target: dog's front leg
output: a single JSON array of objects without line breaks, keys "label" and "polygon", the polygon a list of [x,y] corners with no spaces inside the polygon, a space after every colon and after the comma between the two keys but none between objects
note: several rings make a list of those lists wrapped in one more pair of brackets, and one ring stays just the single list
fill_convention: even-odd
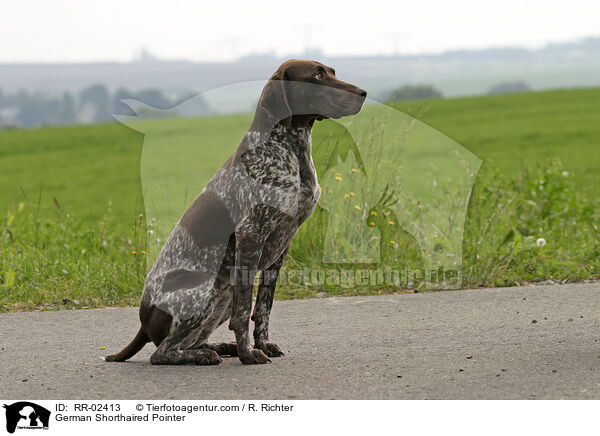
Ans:
[{"label": "dog's front leg", "polygon": [[284,355],[280,348],[274,343],[269,343],[269,320],[278,276],[286,255],[287,249],[277,260],[269,269],[261,272],[261,277],[252,319],[255,323],[254,334],[255,348],[262,350],[268,357],[278,357]]},{"label": "dog's front leg", "polygon": [[260,364],[270,362],[269,358],[259,349],[254,349],[250,342],[249,327],[250,315],[252,307],[252,291],[264,240],[251,234],[236,233],[236,250],[235,261],[234,284],[230,323],[228,328],[234,331],[236,337],[238,356],[243,364]]}]

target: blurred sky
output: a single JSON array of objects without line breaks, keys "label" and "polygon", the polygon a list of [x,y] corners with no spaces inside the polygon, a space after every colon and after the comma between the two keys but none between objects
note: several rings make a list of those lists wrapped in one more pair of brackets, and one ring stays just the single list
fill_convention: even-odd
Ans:
[{"label": "blurred sky", "polygon": [[564,1],[518,0],[475,1],[469,0],[437,1],[424,0],[385,2],[371,0],[336,2],[306,0],[266,2],[214,0],[210,1],[148,1],[106,0],[96,1],[53,0],[3,0],[0,15],[0,62],[53,62],[130,61],[144,48],[161,59],[183,59],[199,61],[218,61],[229,60],[251,53],[271,52],[283,56],[303,53],[308,48],[321,50],[328,56],[357,55],[436,53],[452,49],[472,49],[503,46],[538,47],[547,43],[600,35],[600,2],[575,0]]}]

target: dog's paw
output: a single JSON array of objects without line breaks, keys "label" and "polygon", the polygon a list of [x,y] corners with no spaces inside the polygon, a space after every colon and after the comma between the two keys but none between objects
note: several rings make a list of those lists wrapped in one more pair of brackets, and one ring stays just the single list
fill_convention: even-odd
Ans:
[{"label": "dog's paw", "polygon": [[200,365],[216,365],[222,362],[223,360],[218,354],[218,353],[213,350],[202,350],[202,352],[197,354],[195,358],[195,364]]},{"label": "dog's paw", "polygon": [[277,344],[273,343],[263,343],[261,344],[257,344],[255,345],[255,349],[259,349],[265,353],[268,357],[279,357],[284,355],[283,351],[279,348]]},{"label": "dog's paw", "polygon": [[263,351],[259,349],[253,349],[248,352],[243,353],[239,353],[239,357],[240,361],[244,364],[261,364],[270,363],[271,361],[267,355]]}]

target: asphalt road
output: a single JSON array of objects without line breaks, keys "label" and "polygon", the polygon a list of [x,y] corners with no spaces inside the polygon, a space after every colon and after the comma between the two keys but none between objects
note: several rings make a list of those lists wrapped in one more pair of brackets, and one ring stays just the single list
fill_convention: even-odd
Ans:
[{"label": "asphalt road", "polygon": [[[0,398],[11,399],[521,399],[600,399],[600,283],[393,295],[389,296],[333,298],[275,302],[271,324],[272,338],[287,354],[267,365],[245,367],[235,358],[227,358],[219,366],[150,366],[148,359],[155,346],[150,344],[127,363],[106,363],[100,357],[117,351],[131,339],[138,328],[137,308],[117,308],[71,311],[0,314]],[[232,333],[222,327],[214,335],[214,340],[232,340]]]}]

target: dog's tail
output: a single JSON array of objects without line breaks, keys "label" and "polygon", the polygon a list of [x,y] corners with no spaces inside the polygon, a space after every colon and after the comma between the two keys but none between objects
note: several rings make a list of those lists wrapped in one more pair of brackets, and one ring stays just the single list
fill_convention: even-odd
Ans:
[{"label": "dog's tail", "polygon": [[122,362],[130,358],[142,349],[150,340],[148,336],[143,332],[142,327],[140,329],[132,341],[122,350],[118,353],[113,355],[106,356],[104,360],[108,362]]}]

